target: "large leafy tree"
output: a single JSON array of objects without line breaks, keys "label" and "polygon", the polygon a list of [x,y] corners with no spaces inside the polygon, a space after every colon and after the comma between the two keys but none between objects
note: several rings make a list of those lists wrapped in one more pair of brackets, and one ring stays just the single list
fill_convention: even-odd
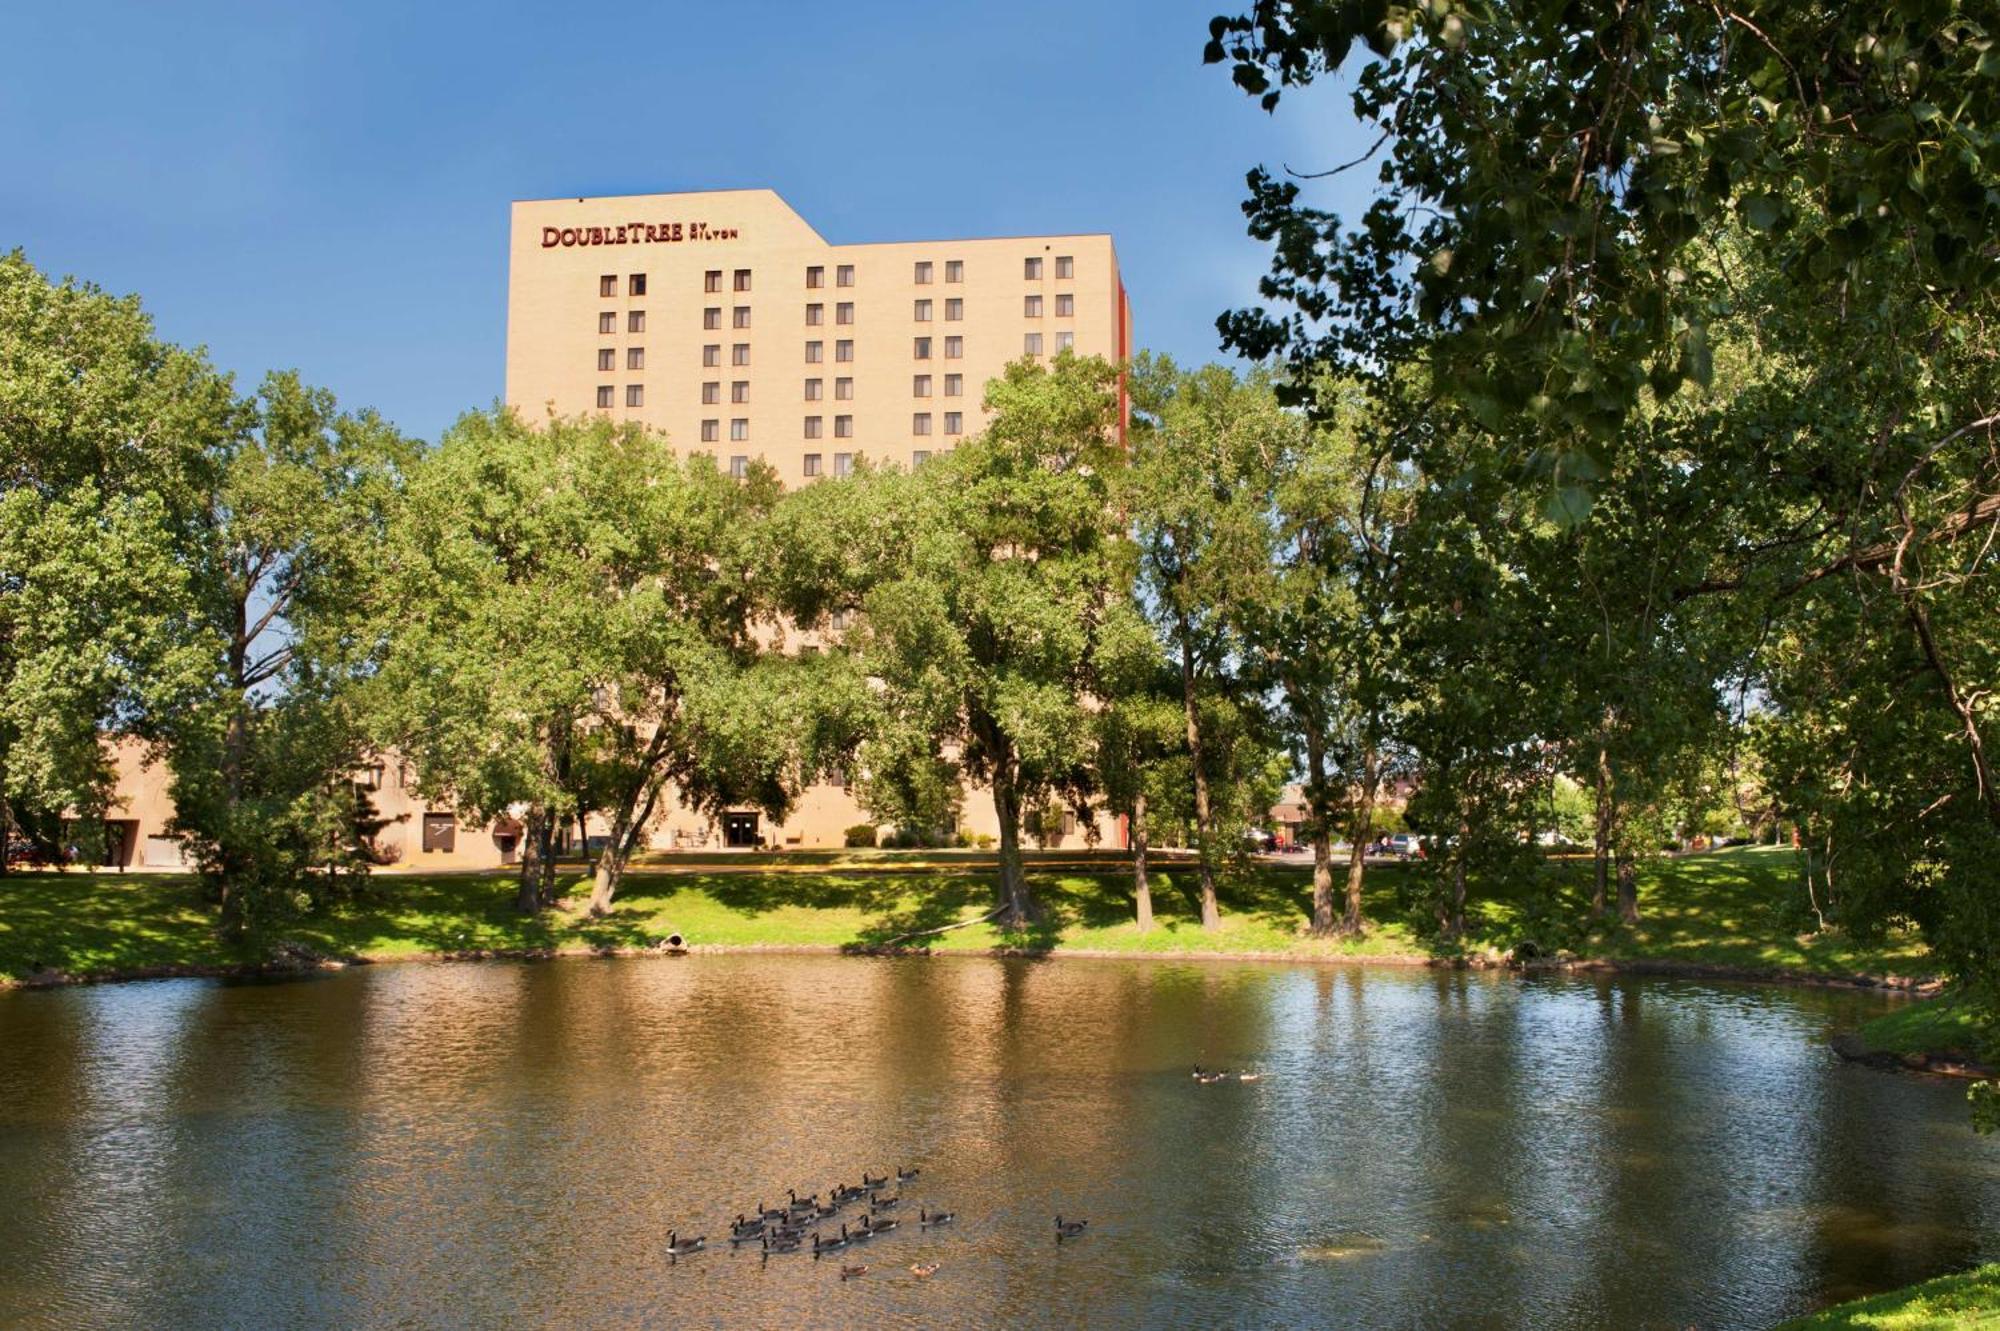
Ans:
[{"label": "large leafy tree", "polygon": [[273,373],[243,407],[243,428],[215,450],[184,553],[206,653],[203,690],[162,720],[160,732],[172,770],[176,829],[190,846],[229,923],[243,927],[281,916],[367,869],[372,853],[357,833],[352,773],[366,752],[366,731],[354,688],[379,659],[384,542],[416,445],[371,411],[342,412],[329,392],[307,387],[293,373]]},{"label": "large leafy tree", "polygon": [[1112,482],[1123,462],[1116,444],[1116,370],[1101,360],[1063,353],[1047,364],[1020,360],[986,388],[986,408],[994,414],[986,431],[909,475],[885,473],[898,495],[898,532],[878,582],[866,594],[858,641],[868,673],[878,684],[876,721],[861,756],[862,792],[879,811],[934,820],[964,779],[990,788],[1000,829],[1000,920],[1011,928],[1025,926],[1040,913],[1025,878],[1020,843],[1024,815],[1054,797],[1081,808],[1091,796],[1091,723],[1106,621],[1129,613],[1129,546],[1117,538]]},{"label": "large leafy tree", "polygon": [[115,298],[86,283],[49,281],[18,251],[0,257],[0,843],[23,831],[57,855],[65,842],[94,841],[94,819],[109,811],[112,795],[106,733],[149,731],[158,712],[188,698],[203,682],[203,656],[189,567],[182,556],[193,531],[215,451],[241,427],[241,410],[227,380],[200,355],[160,341],[135,297]]}]

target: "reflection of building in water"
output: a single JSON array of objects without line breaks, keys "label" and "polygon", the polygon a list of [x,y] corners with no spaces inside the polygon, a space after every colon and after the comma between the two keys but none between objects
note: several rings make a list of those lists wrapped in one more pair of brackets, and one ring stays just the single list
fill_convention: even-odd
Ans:
[{"label": "reflection of building in water", "polygon": [[[1129,308],[1111,238],[1104,233],[830,245],[774,192],[762,189],[516,202],[512,207],[505,400],[528,416],[598,414],[663,430],[684,453],[705,452],[739,474],[757,459],[770,463],[788,486],[847,474],[859,458],[914,467],[982,429],[984,385],[1022,355],[1047,358],[1066,348],[1122,363],[1131,349]],[[355,776],[383,824],[376,840],[391,863],[424,868],[481,867],[512,862],[521,830],[512,819],[476,828],[419,795],[407,766],[390,757]],[[647,837],[654,850],[840,846],[847,828],[869,821],[843,777],[805,790],[787,820],[775,826],[753,809],[728,810],[718,819],[668,800]],[[144,768],[136,743],[117,746],[118,802],[110,817],[109,859],[127,866],[178,867],[181,847],[164,833],[172,811],[164,767]],[[954,834],[997,835],[990,791],[971,789]],[[1082,846],[1088,832],[1068,814],[1042,834],[1051,846]],[[607,830],[594,823],[565,831],[570,846]],[[1100,844],[1123,844],[1118,825],[1100,817]]]}]

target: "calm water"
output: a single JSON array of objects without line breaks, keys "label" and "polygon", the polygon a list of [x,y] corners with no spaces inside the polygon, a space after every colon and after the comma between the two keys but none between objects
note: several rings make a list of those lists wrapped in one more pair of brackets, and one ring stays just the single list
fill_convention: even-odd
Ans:
[{"label": "calm water", "polygon": [[[2000,1145],[1971,1136],[1959,1086],[1841,1066],[1821,1043],[1829,1026],[1878,1011],[1864,996],[1643,980],[1541,980],[1360,969],[775,957],[382,967],[290,984],[163,982],[0,997],[0,1326],[999,1325],[1759,1327],[1826,1302],[2000,1256]],[[738,1209],[902,1162],[923,1167],[905,1198],[955,1209],[960,1223],[927,1237],[910,1224],[845,1258],[872,1270],[843,1284],[835,1262],[719,1250],[671,1263],[661,1251],[670,1226],[719,1238]],[[1192,1062],[1256,1067],[1263,1081],[1201,1087],[1187,1075]],[[1055,1212],[1092,1220],[1084,1240],[1053,1242]]]}]

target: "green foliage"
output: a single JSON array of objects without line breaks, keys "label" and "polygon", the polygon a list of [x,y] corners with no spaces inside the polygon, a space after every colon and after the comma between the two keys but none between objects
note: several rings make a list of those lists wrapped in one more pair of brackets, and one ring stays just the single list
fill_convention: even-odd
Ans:
[{"label": "green foliage", "polygon": [[1990,1264],[1965,1273],[1937,1277],[1902,1289],[1841,1304],[1782,1324],[1776,1331],[1946,1331],[1990,1325],[2000,1312],[2000,1264]]},{"label": "green foliage", "polygon": [[862,823],[845,828],[843,844],[850,848],[873,848],[877,842],[877,828],[872,824]]}]

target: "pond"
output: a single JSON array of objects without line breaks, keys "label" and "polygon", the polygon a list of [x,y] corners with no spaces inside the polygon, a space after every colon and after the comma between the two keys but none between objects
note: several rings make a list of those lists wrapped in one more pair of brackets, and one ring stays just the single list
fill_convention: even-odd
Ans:
[{"label": "pond", "polygon": [[[1842,1065],[1823,1044],[1829,1029],[1882,1010],[1874,995],[1631,978],[1548,979],[1381,968],[1025,960],[726,957],[371,967],[284,984],[177,981],[0,996],[0,1326],[862,1325],[1759,1327],[1828,1302],[2000,1257],[2000,1144],[1970,1134],[1959,1085]],[[902,1187],[904,1224],[835,1260],[729,1248],[727,1222],[740,1211],[901,1166],[922,1170]],[[708,1251],[673,1260],[664,1245],[671,1231],[708,1235]],[[1202,1085],[1192,1064],[1261,1074]],[[1056,1214],[1089,1219],[1079,1239],[1056,1241]],[[955,1211],[951,1227],[920,1228],[920,1205]]]}]

